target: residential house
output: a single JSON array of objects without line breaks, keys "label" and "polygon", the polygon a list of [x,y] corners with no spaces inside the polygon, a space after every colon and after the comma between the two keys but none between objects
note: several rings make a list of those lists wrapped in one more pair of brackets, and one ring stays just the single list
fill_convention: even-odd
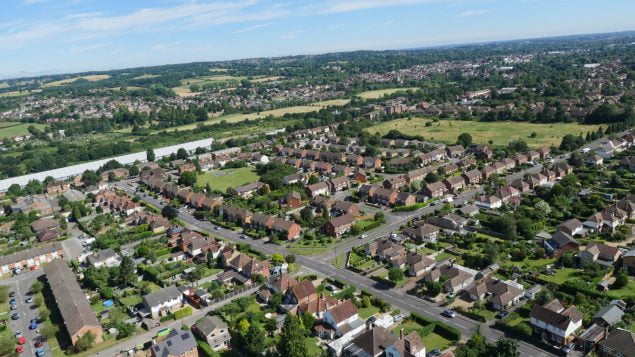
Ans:
[{"label": "residential house", "polygon": [[585,249],[579,252],[576,256],[582,263],[597,263],[605,266],[612,267],[617,263],[622,254],[621,250],[617,247],[592,242],[587,245]]},{"label": "residential house", "polygon": [[491,209],[496,209],[502,207],[502,202],[501,198],[496,195],[481,195],[475,201],[475,205],[482,208]]},{"label": "residential house", "polygon": [[434,225],[427,223],[418,226],[406,228],[403,232],[405,235],[419,243],[427,242],[436,243],[440,229],[440,228]]},{"label": "residential house", "polygon": [[442,181],[445,186],[447,190],[453,193],[456,193],[464,188],[466,183],[464,178],[460,176],[452,176],[445,179]]},{"label": "residential house", "polygon": [[374,202],[381,205],[387,206],[391,206],[395,205],[398,193],[395,189],[378,188],[375,192],[374,197]]},{"label": "residential house", "polygon": [[350,182],[347,176],[340,176],[340,177],[336,177],[329,180],[328,183],[330,190],[334,193],[340,191],[347,190],[350,186]]},{"label": "residential house", "polygon": [[350,339],[364,330],[365,326],[365,322],[359,318],[357,309],[350,299],[332,307],[323,313],[322,320],[319,331],[320,331],[320,337],[332,339],[335,338],[348,338]]},{"label": "residential house", "polygon": [[575,332],[582,327],[582,313],[574,306],[565,309],[558,300],[554,299],[544,305],[534,304],[530,313],[530,323],[533,333],[542,340],[557,346],[563,346],[568,344],[573,338]]},{"label": "residential house", "polygon": [[173,329],[163,340],[152,345],[150,349],[151,357],[198,357],[198,345],[195,337],[189,330]]},{"label": "residential house", "polygon": [[446,280],[443,283],[443,288],[446,293],[456,293],[468,287],[472,283],[477,272],[471,269],[450,262],[436,267],[423,276],[423,281],[428,282],[434,282],[439,281],[442,277]]},{"label": "residential house", "polygon": [[256,182],[248,184],[238,187],[235,188],[235,189],[239,196],[243,198],[248,198],[252,196],[265,185],[264,183],[260,182]]},{"label": "residential house", "polygon": [[119,265],[121,261],[120,257],[112,248],[108,248],[94,253],[86,257],[86,261],[88,265],[96,268],[107,267],[114,267]]},{"label": "residential house", "polygon": [[422,340],[418,333],[414,331],[409,334],[404,336],[402,330],[398,339],[383,327],[375,327],[365,331],[353,339],[346,345],[341,348],[341,352],[334,350],[330,345],[329,348],[334,355],[339,356],[340,354],[345,357],[377,357],[381,356],[396,357],[426,357],[426,350]]},{"label": "residential house", "polygon": [[453,145],[455,146],[450,146],[446,147],[446,152],[448,157],[455,158],[460,157],[464,155],[465,151],[464,147],[461,145]]},{"label": "residential house", "polygon": [[183,307],[183,294],[173,285],[169,286],[146,295],[142,297],[142,302],[149,315],[154,319],[164,316],[177,310]]},{"label": "residential house", "polygon": [[311,197],[315,197],[321,195],[329,195],[331,191],[330,190],[329,184],[326,182],[320,182],[313,184],[306,187],[307,194]]},{"label": "residential house", "polygon": [[361,215],[361,214],[358,207],[354,203],[346,201],[337,200],[331,208],[331,210],[339,215],[349,214],[355,217],[357,217]]},{"label": "residential house", "polygon": [[48,244],[44,244],[38,245],[33,248],[27,250],[23,250],[10,254],[0,256],[0,274],[6,274],[17,269],[29,268],[34,266],[38,267],[44,263],[48,263],[56,259],[64,257],[64,251],[60,242],[55,242]]},{"label": "residential house", "polygon": [[394,203],[398,206],[410,206],[415,204],[416,202],[416,197],[413,195],[409,193],[405,192],[399,192]]},{"label": "residential house", "polygon": [[583,235],[584,234],[584,230],[582,222],[581,222],[577,219],[573,218],[563,222],[557,227],[558,229],[559,230],[564,232],[571,236],[579,235]]},{"label": "residential house", "polygon": [[481,179],[482,176],[480,171],[475,169],[465,172],[461,175],[467,185],[475,185],[480,183]]},{"label": "residential house", "polygon": [[447,188],[441,181],[437,181],[439,182],[430,183],[425,186],[422,191],[422,193],[428,197],[433,198],[437,198],[443,196],[446,192]]},{"label": "residential house", "polygon": [[635,335],[633,332],[619,328],[615,328],[609,332],[605,339],[597,344],[597,352],[600,357],[631,357],[635,356]]},{"label": "residential house", "polygon": [[222,319],[217,316],[206,316],[196,322],[196,324],[192,326],[192,332],[211,346],[214,351],[226,349],[230,346],[231,340],[231,336],[229,332],[227,324]]},{"label": "residential house", "polygon": [[475,283],[466,289],[466,293],[473,301],[481,301],[488,297],[493,309],[496,310],[502,310],[517,304],[524,295],[524,290],[521,285],[510,281],[503,281],[493,278],[487,278],[483,280]]},{"label": "residential house", "polygon": [[457,233],[461,234],[465,233],[465,229],[467,226],[467,219],[456,214],[452,213],[448,213],[438,216],[432,216],[427,219],[427,223],[429,223],[439,227],[445,231],[450,234]]},{"label": "residential house", "polygon": [[552,235],[550,239],[544,241],[543,245],[548,254],[554,257],[558,257],[567,252],[572,251],[578,251],[580,246],[579,242],[578,242],[570,235],[562,231],[557,231]]},{"label": "residential house", "polygon": [[292,209],[296,209],[297,208],[302,207],[302,201],[301,194],[295,191],[290,191],[284,198],[284,202],[286,206]]},{"label": "residential house", "polygon": [[355,217],[350,214],[344,214],[344,215],[332,218],[325,224],[324,229],[325,233],[330,236],[335,237],[339,237],[344,234],[348,232],[352,227],[355,221]]}]

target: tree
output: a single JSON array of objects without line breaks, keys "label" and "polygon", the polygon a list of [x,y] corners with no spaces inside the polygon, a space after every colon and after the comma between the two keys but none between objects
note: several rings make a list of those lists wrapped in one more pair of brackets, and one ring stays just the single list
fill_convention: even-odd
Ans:
[{"label": "tree", "polygon": [[403,270],[397,267],[394,267],[389,270],[389,275],[388,273],[389,280],[393,282],[394,283],[396,283],[404,279],[404,274]]},{"label": "tree", "polygon": [[183,160],[187,159],[188,155],[188,153],[184,148],[180,148],[177,150],[176,157],[178,159]]},{"label": "tree", "polygon": [[238,326],[237,328],[238,332],[242,335],[246,335],[251,325],[246,319],[242,319],[238,322]]},{"label": "tree", "polygon": [[189,187],[193,187],[196,184],[197,180],[197,173],[192,171],[190,172],[184,172],[180,177],[178,181],[179,184],[184,185]]},{"label": "tree", "polygon": [[618,274],[614,283],[613,284],[612,289],[620,289],[624,287],[628,284],[628,278],[627,274],[623,271]]},{"label": "tree", "polygon": [[2,334],[0,338],[0,355],[5,356],[13,355],[14,351],[15,340],[14,339],[10,333]]},{"label": "tree", "polygon": [[290,254],[285,257],[285,261],[290,264],[296,263],[295,262],[296,258],[295,255],[291,254]]},{"label": "tree", "polygon": [[374,218],[375,221],[378,222],[384,223],[385,221],[385,217],[383,212],[379,211],[375,213]]},{"label": "tree", "polygon": [[427,295],[434,297],[435,297],[440,294],[442,290],[442,286],[441,282],[437,281],[426,281],[425,286]]},{"label": "tree", "polygon": [[305,329],[309,331],[311,331],[313,328],[316,322],[316,320],[314,316],[310,313],[304,313],[302,316],[302,323]]},{"label": "tree", "polygon": [[134,333],[136,329],[135,325],[121,321],[120,321],[113,326],[118,330],[117,339],[120,339],[125,338],[130,336]]},{"label": "tree", "polygon": [[34,298],[33,302],[34,306],[39,307],[43,306],[44,301],[42,295],[38,295]]},{"label": "tree", "polygon": [[146,152],[146,159],[148,162],[152,162],[155,161],[156,157],[154,152],[152,148],[148,148]]},{"label": "tree", "polygon": [[50,318],[51,312],[49,309],[43,306],[39,308],[39,312],[38,316],[41,322],[42,321],[46,321]]},{"label": "tree", "polygon": [[279,356],[290,357],[301,357],[308,356],[308,352],[307,347],[304,341],[305,331],[299,318],[292,314],[287,314],[281,334],[281,337],[277,346]]},{"label": "tree", "polygon": [[493,354],[488,354],[491,356],[493,355],[499,357],[519,357],[520,353],[518,350],[518,343],[514,340],[504,337],[500,337],[497,341],[493,348]]},{"label": "tree", "polygon": [[35,294],[39,293],[43,290],[44,284],[39,280],[35,280],[31,286],[31,292]]},{"label": "tree", "polygon": [[59,328],[56,325],[52,324],[44,324],[40,329],[40,336],[41,336],[45,339],[49,339],[53,337],[59,332]]},{"label": "tree", "polygon": [[81,352],[81,351],[85,351],[92,347],[95,341],[96,337],[91,331],[89,331],[81,337],[76,343],[74,348],[76,349],[74,350]]},{"label": "tree", "polygon": [[179,213],[177,208],[171,205],[167,205],[165,206],[164,206],[161,212],[162,216],[170,220],[177,218]]},{"label": "tree", "polygon": [[90,186],[95,185],[100,182],[101,179],[99,175],[97,175],[94,171],[90,170],[87,170],[83,173],[82,177],[82,181],[83,181],[85,186]]},{"label": "tree", "polygon": [[131,285],[137,280],[137,276],[135,272],[135,264],[132,258],[128,256],[124,256],[121,261],[119,268],[119,280],[122,285],[126,286]]},{"label": "tree", "polygon": [[462,146],[467,148],[468,147],[472,144],[473,140],[472,136],[468,133],[463,133],[458,136],[456,144],[458,145],[462,145]]},{"label": "tree", "polygon": [[480,332],[481,331],[476,331],[472,336],[466,343],[455,350],[455,357],[484,357],[488,355],[489,346],[485,339]]},{"label": "tree", "polygon": [[129,175],[133,177],[138,176],[140,174],[140,170],[139,169],[136,165],[132,165],[129,170]]},{"label": "tree", "polygon": [[265,341],[265,334],[262,328],[256,324],[252,324],[248,329],[244,337],[244,346],[248,353],[254,356],[262,354],[266,348]]}]

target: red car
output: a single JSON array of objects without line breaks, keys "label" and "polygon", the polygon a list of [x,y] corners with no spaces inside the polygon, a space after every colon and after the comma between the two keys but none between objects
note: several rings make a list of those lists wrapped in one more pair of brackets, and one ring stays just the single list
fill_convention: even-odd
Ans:
[{"label": "red car", "polygon": [[36,341],[34,345],[37,348],[39,348],[43,346],[43,342],[41,341]]},{"label": "red car", "polygon": [[24,345],[27,341],[25,337],[24,336],[20,336],[18,339],[17,343],[20,345]]},{"label": "red car", "polygon": [[24,349],[22,345],[18,345],[16,348],[16,353],[21,353],[25,350]]}]

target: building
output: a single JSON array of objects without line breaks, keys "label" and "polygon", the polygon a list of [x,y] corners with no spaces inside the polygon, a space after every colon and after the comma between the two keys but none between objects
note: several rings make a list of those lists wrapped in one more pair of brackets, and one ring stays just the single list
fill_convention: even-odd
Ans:
[{"label": "building", "polygon": [[565,309],[558,300],[555,299],[544,305],[535,304],[530,313],[530,323],[534,334],[542,340],[553,345],[560,346],[565,346],[572,340],[576,331],[582,327],[582,314],[574,305]]},{"label": "building", "polygon": [[479,282],[473,284],[465,290],[470,298],[475,301],[481,301],[488,297],[494,310],[502,310],[517,304],[524,295],[524,290],[520,284],[517,284],[510,281],[505,282],[494,278],[487,278]]},{"label": "building", "polygon": [[617,328],[610,331],[604,340],[597,344],[597,353],[603,357],[631,357],[635,356],[635,333],[623,329]]},{"label": "building", "polygon": [[199,320],[192,327],[192,332],[205,341],[211,346],[214,351],[225,349],[229,347],[231,342],[231,336],[228,330],[228,326],[222,319],[217,316],[206,316]]},{"label": "building", "polygon": [[173,329],[162,341],[152,345],[150,349],[152,357],[198,357],[198,353],[197,342],[193,334],[189,330],[185,331],[178,329]]},{"label": "building", "polygon": [[446,192],[447,188],[443,182],[438,181],[433,183],[428,184],[422,189],[422,193],[428,197],[431,198],[437,198],[443,196]]},{"label": "building", "polygon": [[182,293],[173,285],[172,285],[149,294],[142,297],[142,303],[151,317],[156,319],[161,316],[174,312],[183,306],[183,302]]},{"label": "building", "polygon": [[604,244],[600,244],[592,242],[587,245],[585,249],[579,252],[576,256],[582,263],[597,263],[606,266],[611,267],[618,261],[622,254],[619,248],[611,246]]},{"label": "building", "polygon": [[97,268],[104,267],[104,266],[108,267],[112,267],[120,265],[121,260],[120,256],[111,248],[109,248],[104,250],[96,252],[90,255],[86,259],[87,265]]},{"label": "building", "polygon": [[40,266],[41,264],[50,262],[56,259],[64,257],[64,251],[60,242],[53,242],[55,243],[39,245],[31,249],[20,251],[12,254],[6,255],[0,257],[0,274],[5,274],[9,273],[15,269],[20,269]]},{"label": "building", "polygon": [[438,235],[440,231],[440,228],[436,226],[431,224],[426,223],[416,227],[411,227],[404,229],[403,233],[410,238],[414,240],[419,243],[426,242],[430,242],[434,243],[437,242]]},{"label": "building", "polygon": [[322,195],[329,195],[331,191],[330,190],[329,184],[326,182],[317,182],[319,183],[312,184],[307,186],[306,188],[307,194],[311,197],[316,197]]},{"label": "building", "polygon": [[436,267],[423,276],[423,280],[426,282],[434,282],[439,281],[443,277],[445,280],[443,284],[444,291],[448,293],[456,293],[468,287],[472,283],[477,272],[471,269],[452,263],[441,265]]},{"label": "building", "polygon": [[[426,357],[426,350],[422,340],[418,333],[414,331],[404,337],[403,330],[400,334],[399,339],[382,327],[375,327],[365,331],[356,337],[341,349],[341,355],[347,357],[377,357],[381,356],[394,357]],[[340,355],[338,352],[331,349],[336,356]]]},{"label": "building", "polygon": [[95,336],[95,342],[98,343],[102,341],[103,329],[78,283],[75,275],[64,260],[56,259],[47,264],[44,268],[47,280],[63,320],[66,329],[73,345],[75,345],[79,339],[89,332]]},{"label": "building", "polygon": [[255,182],[253,183],[248,184],[235,188],[235,189],[239,196],[243,198],[248,198],[252,196],[265,185],[264,183],[260,182]]},{"label": "building", "polygon": [[346,214],[341,216],[332,218],[325,224],[324,229],[325,233],[330,236],[335,237],[339,237],[349,231],[352,227],[355,221],[355,217],[350,214]]}]

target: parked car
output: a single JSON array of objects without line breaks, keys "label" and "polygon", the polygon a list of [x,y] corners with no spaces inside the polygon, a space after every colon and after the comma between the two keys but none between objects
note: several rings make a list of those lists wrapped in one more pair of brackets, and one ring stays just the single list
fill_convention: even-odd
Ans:
[{"label": "parked car", "polygon": [[15,291],[11,291],[9,294],[9,297],[15,297],[16,294]]},{"label": "parked car", "polygon": [[17,310],[17,305],[13,304],[11,305],[10,306],[10,310]]},{"label": "parked car", "polygon": [[11,319],[14,320],[18,320],[20,318],[18,313],[15,313],[11,315]]},{"label": "parked car", "polygon": [[15,298],[11,298],[9,301],[10,304],[13,305],[17,304],[17,300]]},{"label": "parked car", "polygon": [[37,350],[36,351],[36,356],[39,357],[43,357],[45,356],[45,352],[44,349],[40,348]]},{"label": "parked car", "polygon": [[507,311],[503,311],[505,310],[501,311],[496,315],[496,318],[501,319],[507,316],[510,313]]},{"label": "parked car", "polygon": [[566,354],[567,354],[574,350],[575,345],[576,344],[572,342],[562,348],[562,352]]},{"label": "parked car", "polygon": [[26,344],[27,340],[26,341],[26,337],[22,336],[20,336],[17,340],[18,345],[22,345]]},{"label": "parked car", "polygon": [[15,350],[17,354],[18,353],[22,353],[24,350],[23,346],[22,345],[18,345]]},{"label": "parked car", "polygon": [[33,298],[29,296],[29,298],[28,296],[25,300],[25,302],[29,304],[33,302]]},{"label": "parked car", "polygon": [[34,347],[39,348],[43,346],[43,342],[39,340],[34,343]]},{"label": "parked car", "polygon": [[447,309],[442,312],[441,315],[450,318],[454,318],[456,316],[456,312],[452,311],[454,310]]},{"label": "parked car", "polygon": [[402,320],[404,317],[404,315],[400,313],[400,314],[395,315],[394,317],[394,321],[396,322]]},{"label": "parked car", "polygon": [[427,357],[436,357],[441,355],[441,351],[438,349],[434,349],[427,353]]}]

